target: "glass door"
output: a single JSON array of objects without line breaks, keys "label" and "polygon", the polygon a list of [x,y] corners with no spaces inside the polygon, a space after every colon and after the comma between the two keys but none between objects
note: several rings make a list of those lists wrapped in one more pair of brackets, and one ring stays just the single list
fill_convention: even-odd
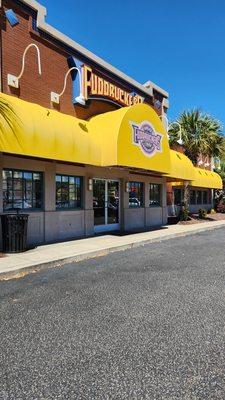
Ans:
[{"label": "glass door", "polygon": [[119,181],[115,180],[105,179],[97,179],[97,178],[93,180],[93,199],[94,219],[95,231],[97,232],[109,230],[117,230],[120,228],[119,219],[120,208],[119,205]]}]

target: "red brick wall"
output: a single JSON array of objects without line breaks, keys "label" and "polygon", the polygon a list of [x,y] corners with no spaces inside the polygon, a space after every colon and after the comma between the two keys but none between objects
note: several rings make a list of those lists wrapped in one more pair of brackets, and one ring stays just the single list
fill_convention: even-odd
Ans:
[{"label": "red brick wall", "polygon": [[[7,9],[12,8],[19,19],[20,23],[12,28],[2,11],[1,16],[2,46],[2,89],[4,93],[10,94],[31,102],[37,103],[45,107],[51,108],[55,108],[59,111],[81,118],[86,119],[93,115],[116,109],[118,107],[110,103],[92,100],[87,107],[83,107],[72,104],[72,81],[68,78],[66,90],[60,101],[60,105],[52,105],[50,98],[50,92],[53,91],[57,93],[61,92],[65,74],[68,70],[67,58],[71,55],[58,44],[54,44],[45,38],[41,37],[40,34],[32,29],[32,11],[21,9],[13,0],[3,0],[3,9]],[[7,83],[7,74],[9,73],[18,76],[20,72],[23,52],[26,46],[31,43],[37,44],[40,50],[41,57],[42,73],[40,77],[38,73],[36,51],[34,48],[30,48],[26,57],[26,64],[24,74],[20,80],[20,85],[19,89],[9,87]]]}]

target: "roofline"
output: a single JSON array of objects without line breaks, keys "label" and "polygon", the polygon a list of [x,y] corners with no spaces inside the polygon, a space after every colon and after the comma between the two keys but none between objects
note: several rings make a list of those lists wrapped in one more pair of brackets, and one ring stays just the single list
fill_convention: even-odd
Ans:
[{"label": "roofline", "polygon": [[147,88],[151,88],[151,86],[154,90],[159,92],[163,94],[165,98],[168,98],[169,97],[169,93],[163,89],[161,88],[157,85],[152,82],[152,81],[149,80],[142,85]]},{"label": "roofline", "polygon": [[[37,12],[37,27],[41,30],[49,34],[58,40],[64,43],[85,56],[102,67],[138,89],[144,93],[149,96],[153,96],[153,90],[157,91],[165,97],[168,98],[170,94],[164,90],[148,80],[148,87],[144,86],[147,84],[141,84],[132,78],[122,72],[88,50],[58,30],[53,27],[45,21],[47,11],[45,7],[35,0],[19,0]],[[0,0],[0,7],[2,1]]]}]

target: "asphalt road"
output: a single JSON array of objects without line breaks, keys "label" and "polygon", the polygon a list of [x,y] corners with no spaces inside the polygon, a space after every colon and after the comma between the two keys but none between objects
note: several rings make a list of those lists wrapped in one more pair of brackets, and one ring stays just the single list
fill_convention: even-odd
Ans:
[{"label": "asphalt road", "polygon": [[1,324],[0,329],[0,400],[69,399],[180,399],[225,399],[225,228],[200,234],[161,242],[64,267],[31,275],[21,279],[0,283]]}]

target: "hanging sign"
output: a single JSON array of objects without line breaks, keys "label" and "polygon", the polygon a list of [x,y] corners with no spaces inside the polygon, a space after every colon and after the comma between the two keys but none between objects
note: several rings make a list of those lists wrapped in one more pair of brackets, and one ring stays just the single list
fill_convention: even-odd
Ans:
[{"label": "hanging sign", "polygon": [[116,85],[108,81],[101,76],[93,72],[92,68],[86,65],[83,65],[81,71],[82,69],[82,85],[83,89],[82,93],[86,101],[87,100],[93,98],[103,98],[118,103],[123,106],[129,106],[143,102],[144,98],[134,93],[130,93]]}]

